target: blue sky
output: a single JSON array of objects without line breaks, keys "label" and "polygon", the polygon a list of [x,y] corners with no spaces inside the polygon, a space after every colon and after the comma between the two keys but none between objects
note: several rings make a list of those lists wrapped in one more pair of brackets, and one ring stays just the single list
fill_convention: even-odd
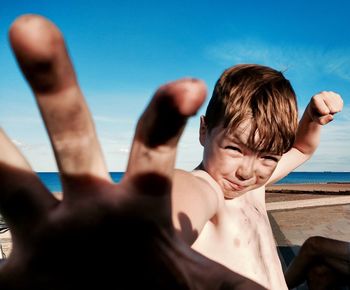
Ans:
[{"label": "blue sky", "polygon": [[[0,15],[0,124],[25,155],[36,171],[57,171],[48,139],[33,98],[28,86],[20,73],[10,49],[7,37],[8,28],[17,16],[27,13],[36,13],[47,17],[57,24],[64,34],[83,91],[92,111],[107,163],[110,171],[124,171],[136,121],[156,88],[163,83],[187,76],[201,78],[206,82],[210,96],[214,83],[224,69],[238,63],[257,63],[271,66],[276,69],[285,71],[285,75],[292,83],[297,93],[300,115],[313,95],[324,90],[333,90],[342,95],[345,105],[343,112],[330,124],[324,128],[318,150],[310,161],[298,169],[308,171],[350,171],[350,155],[348,151],[350,144],[350,89],[350,2],[344,0],[322,1],[180,1],[74,1],[24,0],[1,3]],[[201,147],[198,141],[198,132],[199,115],[204,113],[205,105],[196,117],[191,119],[181,140],[177,163],[180,168],[191,169],[198,164],[201,158]]]}]

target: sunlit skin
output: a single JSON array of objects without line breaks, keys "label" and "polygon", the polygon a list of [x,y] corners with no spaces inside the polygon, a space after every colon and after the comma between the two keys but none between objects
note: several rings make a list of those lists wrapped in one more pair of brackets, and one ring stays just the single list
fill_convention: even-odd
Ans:
[{"label": "sunlit skin", "polygon": [[[206,128],[202,129],[201,142],[204,147],[204,154],[203,161],[198,168],[206,171],[216,181],[223,191],[225,198],[230,199],[237,197],[247,192],[264,185],[268,180],[274,171],[281,156],[267,152],[257,152],[250,148],[246,145],[250,134],[250,121],[245,121],[235,130],[234,134],[230,135],[227,130],[220,125],[208,132]],[[203,117],[201,127],[205,126]]]},{"label": "sunlit skin", "polygon": [[[269,180],[282,156],[266,152],[259,152],[247,146],[251,131],[251,120],[243,121],[232,133],[220,125],[207,132],[203,116],[201,120],[200,141],[204,148],[203,160],[197,170],[206,174],[202,177],[212,184],[218,185],[222,199],[217,213],[214,218],[205,225],[201,234],[192,247],[205,254],[209,257],[242,274],[246,274],[251,279],[256,279],[265,287],[269,288],[273,285],[275,289],[283,289],[284,283],[271,229],[270,229],[264,201],[264,186]],[[265,263],[268,258],[270,265],[270,270]],[[255,134],[254,138],[258,141],[259,135]]]},{"label": "sunlit skin", "polygon": [[[266,209],[265,198],[265,186],[278,181],[310,158],[319,144],[321,127],[334,119],[334,115],[342,110],[343,102],[340,96],[336,93],[327,91],[319,93],[312,97],[299,123],[295,140],[291,149],[281,156],[254,149],[247,145],[252,133],[249,119],[242,123],[234,130],[229,130],[219,125],[208,131],[205,122],[205,117],[201,117],[200,140],[204,150],[203,159],[199,166],[193,172],[175,171],[172,199],[173,203],[173,221],[182,238],[191,244],[193,248],[211,259],[244,276],[266,288],[278,290],[287,289],[273,234]],[[254,140],[259,141],[260,135],[254,134]]]}]

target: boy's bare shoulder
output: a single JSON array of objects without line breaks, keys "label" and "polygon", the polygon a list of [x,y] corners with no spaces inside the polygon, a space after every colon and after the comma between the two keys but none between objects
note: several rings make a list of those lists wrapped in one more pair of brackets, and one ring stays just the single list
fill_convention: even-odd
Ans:
[{"label": "boy's bare shoulder", "polygon": [[202,170],[184,171],[186,170],[176,169],[174,176],[174,183],[176,187],[180,186],[187,189],[186,191],[197,192],[202,198],[206,197],[207,201],[211,200],[210,203],[215,204],[219,207],[224,204],[224,196],[222,191],[220,187],[217,183],[206,171]]},{"label": "boy's bare shoulder", "polygon": [[202,170],[194,170],[189,173],[196,177],[202,180],[203,180],[209,184],[217,193],[221,193],[222,195],[222,192],[218,184],[217,183],[206,171]]},{"label": "boy's bare shoulder", "polygon": [[217,198],[218,204],[218,208],[222,208],[222,207],[224,204],[224,195],[219,185],[218,184],[206,171],[202,170],[194,170],[189,173],[191,174],[199,180],[204,183],[205,183],[208,188],[214,192]]},{"label": "boy's bare shoulder", "polygon": [[[221,211],[224,201],[223,194],[215,180],[211,177],[205,171],[197,170],[190,172],[176,169],[174,173],[172,193],[172,208],[173,222],[175,227],[178,231],[181,238],[189,244],[192,244],[196,239],[208,221],[217,216]],[[188,231],[188,224],[192,225]]]}]

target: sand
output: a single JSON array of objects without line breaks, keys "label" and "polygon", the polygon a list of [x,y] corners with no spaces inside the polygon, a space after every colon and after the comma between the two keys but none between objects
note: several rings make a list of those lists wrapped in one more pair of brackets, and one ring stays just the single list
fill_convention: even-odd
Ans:
[{"label": "sand", "polygon": [[326,183],[322,184],[277,184],[269,186],[266,189],[267,193],[268,192],[287,193],[289,192],[298,193],[302,192],[313,193],[318,193],[323,194],[321,193],[330,194],[335,193],[346,194],[350,194],[350,183]]},{"label": "sand", "polygon": [[[339,212],[342,219],[340,224],[338,217],[336,221],[329,217],[328,221],[334,225],[326,228],[334,228],[334,231],[341,232],[335,226],[337,222],[341,228],[344,228],[344,223],[350,223],[350,214],[344,214],[343,212],[348,213],[350,206],[350,183],[328,183],[326,184],[280,184],[267,187],[266,192],[266,202],[270,217],[274,217],[273,231],[278,242],[277,236],[281,236],[286,231],[284,228],[288,228],[288,232],[289,242],[295,244],[293,241],[303,241],[306,237],[303,232],[302,227],[305,214],[309,215],[312,211],[312,215],[316,220],[320,218],[317,213],[322,214],[322,218],[327,220],[327,215],[331,215],[336,218],[334,211]],[[10,232],[0,234],[0,242],[6,257],[10,254],[12,245]],[[303,218],[291,220],[296,216],[293,211],[296,213],[301,212],[304,214]],[[342,237],[346,240],[350,233],[345,232]],[[291,225],[291,221],[296,227],[290,233]],[[323,234],[315,231],[306,235],[313,234]],[[287,222],[290,223],[286,227],[283,225]],[[60,197],[59,193],[57,196]]]}]

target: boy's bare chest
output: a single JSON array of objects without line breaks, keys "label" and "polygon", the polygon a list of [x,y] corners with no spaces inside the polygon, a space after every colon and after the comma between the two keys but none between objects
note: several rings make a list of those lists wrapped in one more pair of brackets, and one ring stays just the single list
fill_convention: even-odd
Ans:
[{"label": "boy's bare chest", "polygon": [[217,218],[207,223],[193,247],[195,249],[212,259],[224,265],[232,270],[266,286],[270,289],[272,285],[278,284],[279,289],[284,289],[285,287],[282,270],[279,261],[274,240],[265,207],[263,202],[242,199],[238,202],[228,202],[226,206]]},{"label": "boy's bare chest", "polygon": [[247,205],[242,208],[241,206],[231,206],[226,211],[217,218],[207,223],[204,228],[194,246],[214,253],[217,255],[226,257],[230,256],[232,257],[247,256],[251,257],[251,260],[261,260],[266,252],[270,250],[272,245],[275,249],[275,247],[267,215],[264,208],[253,205]]}]

